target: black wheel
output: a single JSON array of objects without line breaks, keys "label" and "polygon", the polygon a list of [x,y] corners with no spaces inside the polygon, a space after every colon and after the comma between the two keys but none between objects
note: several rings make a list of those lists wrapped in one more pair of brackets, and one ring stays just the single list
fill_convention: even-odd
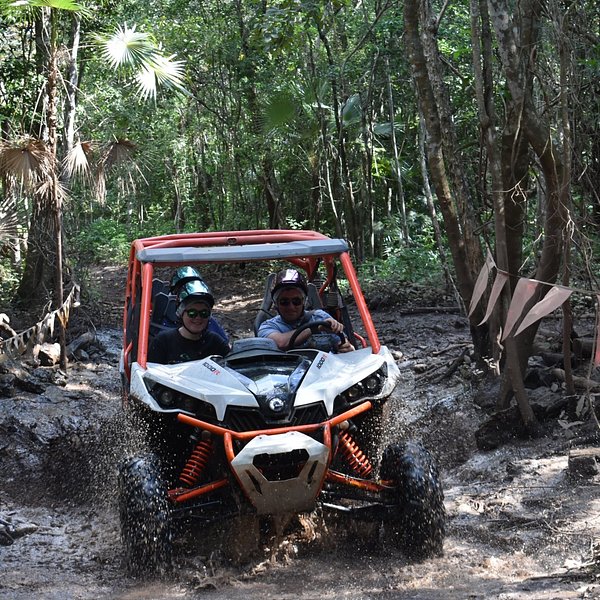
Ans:
[{"label": "black wheel", "polygon": [[390,504],[389,511],[384,520],[385,533],[389,534],[395,545],[402,550],[407,557],[418,560],[442,555],[445,532],[445,513],[443,492],[437,467],[433,458],[423,445],[415,441],[389,445],[382,455],[380,475],[383,480],[389,480],[394,487],[387,493]]},{"label": "black wheel", "polygon": [[151,451],[159,459],[163,483],[173,485],[183,467],[182,457],[187,457],[190,451],[189,444],[190,428],[181,424],[173,413],[165,414],[154,411],[146,405],[136,400],[131,400],[123,414],[123,419],[128,448],[133,455],[142,456]]},{"label": "black wheel", "polygon": [[159,461],[155,455],[142,455],[128,460],[119,468],[119,509],[121,528],[121,535],[125,551],[126,566],[131,575],[159,572],[169,569],[171,560],[172,546],[170,519],[170,507],[166,492],[166,487],[163,483]]}]

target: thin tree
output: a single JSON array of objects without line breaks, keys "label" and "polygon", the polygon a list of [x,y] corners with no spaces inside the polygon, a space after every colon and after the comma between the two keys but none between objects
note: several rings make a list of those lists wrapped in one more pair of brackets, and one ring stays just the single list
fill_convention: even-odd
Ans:
[{"label": "thin tree", "polygon": [[[45,127],[40,140],[30,139],[16,144],[5,144],[3,150],[4,156],[0,156],[0,163],[6,176],[18,176],[36,184],[30,234],[24,273],[16,295],[24,301],[32,301],[32,289],[37,291],[37,299],[41,300],[39,292],[44,289],[52,295],[55,308],[61,308],[63,301],[63,251],[62,208],[65,191],[59,179],[60,163],[58,156],[58,111],[59,81],[58,56],[61,27],[60,14],[65,11],[83,17],[89,14],[87,7],[68,0],[25,0],[18,2],[0,1],[0,8],[5,11],[34,11],[42,29],[49,33],[41,38],[48,41],[43,48],[46,78],[45,89]],[[182,90],[182,63],[164,55],[160,47],[150,35],[125,26],[118,28],[115,33],[97,37],[102,54],[115,69],[125,65],[134,73],[139,94],[143,99],[154,98],[158,83]],[[61,347],[61,367],[65,370],[67,365],[64,323],[59,323],[59,340]],[[20,162],[14,148],[22,149]],[[69,101],[75,102],[72,94]]]}]

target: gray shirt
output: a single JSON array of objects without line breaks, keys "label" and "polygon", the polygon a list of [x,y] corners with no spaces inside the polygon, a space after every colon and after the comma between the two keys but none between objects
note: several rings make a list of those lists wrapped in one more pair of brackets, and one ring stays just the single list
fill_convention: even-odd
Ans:
[{"label": "gray shirt", "polygon": [[318,309],[313,311],[305,311],[299,320],[289,323],[284,321],[280,315],[274,317],[263,322],[258,329],[258,337],[268,337],[273,333],[286,333],[295,330],[301,325],[311,322],[329,319],[332,316],[322,309]]}]

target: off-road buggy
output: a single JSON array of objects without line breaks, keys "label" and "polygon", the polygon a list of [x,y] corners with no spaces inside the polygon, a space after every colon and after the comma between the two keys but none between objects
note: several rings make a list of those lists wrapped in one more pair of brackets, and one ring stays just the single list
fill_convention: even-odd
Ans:
[{"label": "off-road buggy", "polygon": [[[390,350],[381,345],[344,241],[310,231],[265,230],[175,235],[135,240],[131,247],[124,313],[124,344],[120,366],[126,411],[145,440],[136,453],[125,460],[119,469],[119,505],[122,537],[130,570],[160,569],[170,563],[174,534],[186,527],[206,536],[207,524],[246,514],[260,519],[314,511],[342,513],[346,518],[368,520],[380,526],[378,538],[389,540],[410,557],[423,558],[442,553],[445,517],[441,484],[433,457],[419,442],[399,440],[379,452],[383,406],[395,387],[400,373]],[[322,308],[344,324],[344,332],[356,351],[336,354],[330,335],[321,333],[323,321],[302,326],[313,331],[312,344],[297,349],[292,338],[288,349],[282,352],[269,338],[234,339],[230,354],[170,366],[147,361],[148,342],[168,323],[167,314],[176,300],[169,296],[168,284],[155,275],[162,269],[190,265],[202,269],[205,264],[243,264],[265,261],[273,271],[292,265],[304,273],[309,284],[308,308]],[[274,314],[271,304],[271,276],[266,277],[264,299],[256,315],[248,315],[256,333],[261,322]],[[356,323],[352,321],[345,298],[351,298]],[[340,293],[340,283],[347,287]]]}]

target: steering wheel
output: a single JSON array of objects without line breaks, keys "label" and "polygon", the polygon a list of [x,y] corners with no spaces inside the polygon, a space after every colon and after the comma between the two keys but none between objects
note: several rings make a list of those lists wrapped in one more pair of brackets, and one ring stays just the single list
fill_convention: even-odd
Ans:
[{"label": "steering wheel", "polygon": [[[318,320],[303,324],[296,329],[290,339],[288,345],[285,349],[285,352],[294,348],[297,339],[300,334],[307,329],[311,330],[312,334],[307,340],[318,333],[320,327],[322,327],[331,330],[331,323],[327,320]],[[346,341],[346,337],[342,331],[336,334],[340,339],[340,344],[342,344]],[[332,334],[325,334],[328,336]]]}]

